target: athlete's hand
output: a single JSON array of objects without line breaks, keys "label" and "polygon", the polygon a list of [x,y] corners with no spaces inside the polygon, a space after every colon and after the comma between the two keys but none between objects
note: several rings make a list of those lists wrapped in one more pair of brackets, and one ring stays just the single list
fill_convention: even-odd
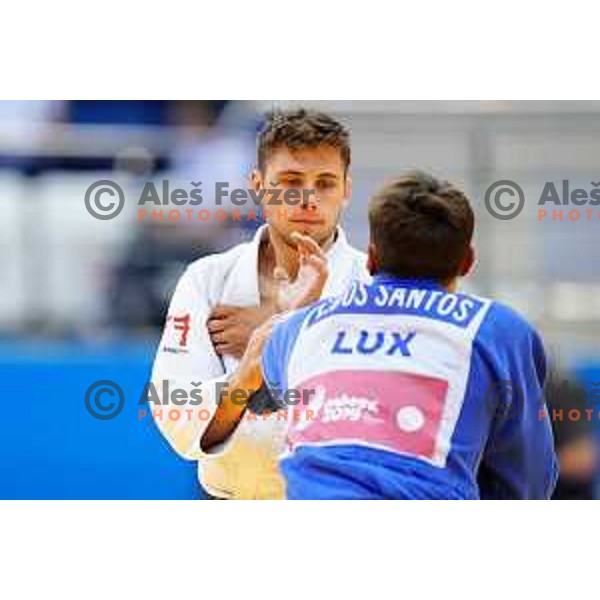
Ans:
[{"label": "athlete's hand", "polygon": [[273,314],[271,310],[261,307],[241,307],[226,305],[217,305],[211,313],[207,321],[207,328],[216,352],[220,355],[229,355],[239,359],[245,351],[253,331],[263,323]]},{"label": "athlete's hand", "polygon": [[[294,233],[299,257],[299,270],[296,278],[292,283],[284,269],[276,268],[274,274],[277,286],[277,312],[283,312],[303,307],[319,299],[327,279],[328,273],[325,254],[317,243],[309,237],[298,233]],[[244,353],[254,330],[274,314],[272,309],[263,307],[240,307],[228,305],[218,305],[212,311],[207,321],[207,329],[216,352],[220,355],[229,355],[239,359]]]},{"label": "athlete's hand", "polygon": [[327,280],[328,274],[326,257],[320,246],[311,238],[296,232],[293,235],[295,239],[299,256],[299,270],[296,278],[292,283],[284,269],[280,267],[275,269],[274,275],[278,285],[277,303],[278,311],[286,311],[301,308],[319,299]]},{"label": "athlete's hand", "polygon": [[270,318],[262,324],[253,332],[243,355],[236,369],[228,378],[229,385],[222,393],[215,414],[200,441],[201,448],[205,451],[228,438],[238,425],[246,408],[246,404],[238,401],[233,401],[231,395],[238,390],[243,390],[247,399],[262,386],[262,378],[261,359],[263,348],[271,333],[273,326],[282,318],[281,314]]},{"label": "athlete's hand", "polygon": [[285,314],[278,314],[271,317],[253,331],[245,351],[235,372],[235,377],[243,381],[246,387],[251,388],[255,391],[261,387],[262,383],[261,359],[264,346],[271,334],[273,327],[280,321],[285,318]]}]

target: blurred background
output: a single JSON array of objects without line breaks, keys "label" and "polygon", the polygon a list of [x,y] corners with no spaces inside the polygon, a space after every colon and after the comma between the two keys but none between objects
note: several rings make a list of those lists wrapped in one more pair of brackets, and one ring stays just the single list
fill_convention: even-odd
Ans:
[{"label": "blurred background", "polygon": [[[215,204],[209,192],[216,181],[231,181],[230,187],[247,187],[246,178],[255,161],[254,139],[264,112],[276,106],[308,106],[326,110],[343,120],[352,130],[353,199],[343,221],[352,244],[365,250],[367,241],[366,203],[371,192],[387,178],[405,169],[421,168],[463,187],[473,202],[477,220],[478,267],[463,288],[510,303],[539,327],[553,362],[548,394],[550,405],[565,412],[554,423],[563,476],[557,497],[596,497],[598,410],[591,421],[567,419],[568,410],[594,408],[594,382],[600,382],[600,264],[597,254],[600,210],[594,207],[592,220],[569,221],[565,207],[563,220],[538,219],[538,201],[546,181],[554,181],[559,192],[562,180],[589,191],[600,178],[600,102],[412,102],[50,101],[0,101],[0,363],[2,415],[0,426],[0,498],[200,498],[195,465],[179,459],[167,446],[149,419],[138,420],[138,401],[149,374],[168,300],[186,263],[251,237],[259,222],[179,222],[138,220],[136,203],[145,182],[169,179],[172,188],[191,189],[190,182],[203,181],[203,209]],[[109,221],[93,219],[84,206],[85,191],[92,183],[103,178],[119,182],[129,199],[121,215]],[[516,219],[503,221],[489,215],[482,200],[489,185],[505,178],[519,183],[526,195],[525,209]],[[110,421],[95,420],[84,408],[84,395],[90,385],[100,379],[117,381],[127,397],[122,414]]]}]

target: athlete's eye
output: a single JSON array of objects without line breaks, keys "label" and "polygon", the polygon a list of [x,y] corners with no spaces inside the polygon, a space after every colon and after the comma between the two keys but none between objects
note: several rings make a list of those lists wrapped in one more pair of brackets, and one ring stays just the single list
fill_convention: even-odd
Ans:
[{"label": "athlete's eye", "polygon": [[318,180],[317,183],[317,188],[320,189],[331,189],[336,187],[336,181],[332,179],[324,179],[322,180]]},{"label": "athlete's eye", "polygon": [[293,178],[289,179],[286,179],[281,181],[281,185],[288,187],[298,188],[302,187],[303,183],[303,181],[299,178]]}]

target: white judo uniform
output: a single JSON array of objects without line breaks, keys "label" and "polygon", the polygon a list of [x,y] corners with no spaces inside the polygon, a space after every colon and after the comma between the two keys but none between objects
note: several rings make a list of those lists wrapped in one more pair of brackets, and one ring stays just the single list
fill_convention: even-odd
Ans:
[{"label": "white judo uniform", "polygon": [[[220,357],[214,350],[206,324],[212,309],[218,304],[241,306],[256,306],[260,304],[258,276],[258,252],[261,239],[267,232],[263,225],[250,242],[240,244],[226,252],[202,258],[189,265],[179,281],[171,301],[165,326],[155,360],[151,381],[163,405],[150,404],[156,424],[179,456],[199,462],[199,480],[204,489],[213,496],[238,499],[266,499],[283,498],[285,493],[283,480],[278,470],[278,457],[284,449],[285,421],[275,414],[260,417],[256,420],[243,419],[227,441],[207,453],[200,449],[200,440],[216,409],[219,387],[236,368],[238,360],[230,356]],[[329,275],[322,297],[338,295],[354,280],[369,281],[365,254],[350,246],[342,229],[338,227],[337,238],[327,253]],[[173,390],[178,390],[176,403],[163,398],[165,380],[173,397]],[[169,420],[169,410],[179,410],[180,419]],[[201,390],[201,403],[197,404],[198,390]]]}]

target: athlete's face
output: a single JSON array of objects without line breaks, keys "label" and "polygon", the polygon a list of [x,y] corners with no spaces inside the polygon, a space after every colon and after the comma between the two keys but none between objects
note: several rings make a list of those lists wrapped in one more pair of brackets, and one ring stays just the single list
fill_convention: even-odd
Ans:
[{"label": "athlete's face", "polygon": [[[281,190],[277,204],[268,204],[276,197],[268,191],[262,202],[262,210],[267,213],[267,223],[287,242],[294,245],[290,237],[293,232],[298,232],[308,235],[321,245],[330,239],[339,221],[342,211],[348,203],[350,195],[350,180],[346,173],[339,149],[329,146],[294,150],[284,147],[274,150],[269,156],[262,173],[258,171],[253,172],[253,184],[256,189]],[[286,196],[292,198],[294,205],[287,203]]]}]

